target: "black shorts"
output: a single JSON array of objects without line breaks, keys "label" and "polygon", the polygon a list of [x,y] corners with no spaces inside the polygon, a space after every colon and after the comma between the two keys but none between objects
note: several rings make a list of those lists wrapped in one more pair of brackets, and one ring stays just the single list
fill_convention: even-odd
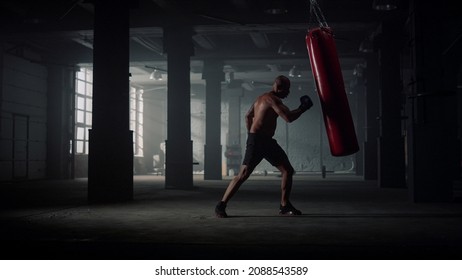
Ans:
[{"label": "black shorts", "polygon": [[274,166],[278,166],[284,162],[282,161],[289,160],[285,152],[273,138],[266,136],[253,133],[249,133],[246,144],[246,149],[243,164],[248,166],[255,167],[260,163],[262,159],[266,159],[268,162]]}]

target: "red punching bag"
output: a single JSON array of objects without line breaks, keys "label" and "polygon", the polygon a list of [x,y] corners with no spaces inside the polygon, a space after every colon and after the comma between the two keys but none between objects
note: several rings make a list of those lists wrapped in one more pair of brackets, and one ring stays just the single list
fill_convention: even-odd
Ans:
[{"label": "red punching bag", "polygon": [[337,53],[332,30],[326,26],[311,28],[306,36],[306,44],[309,54],[310,62],[320,101],[331,152],[332,156],[346,156],[357,152],[359,148],[349,105],[345,90],[344,82]]}]

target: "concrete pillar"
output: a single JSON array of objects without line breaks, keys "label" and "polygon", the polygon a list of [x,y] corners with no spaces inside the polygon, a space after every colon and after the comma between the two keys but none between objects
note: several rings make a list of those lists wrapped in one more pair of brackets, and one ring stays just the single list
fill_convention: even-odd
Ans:
[{"label": "concrete pillar", "polygon": [[243,95],[243,91],[242,87],[237,89],[229,91],[228,106],[229,106],[228,111],[229,116],[228,119],[228,130],[227,145],[241,145],[241,125],[244,119],[241,110],[241,100]]},{"label": "concrete pillar", "polygon": [[124,201],[133,199],[133,146],[132,133],[129,129],[129,18],[128,1],[97,0],[95,4],[94,47],[93,58],[93,121],[90,135],[88,185],[88,197],[90,202]]},{"label": "concrete pillar", "polygon": [[[457,87],[457,104],[458,136],[458,148],[456,160],[455,171],[455,178],[461,180],[462,178],[462,120],[462,66],[462,62],[459,66],[458,70]],[[459,45],[462,46],[462,42],[459,41]],[[459,62],[462,58],[459,57]],[[462,54],[459,54],[459,56],[462,56]],[[461,48],[457,48],[457,50],[459,49]]]},{"label": "concrete pillar", "polygon": [[[6,130],[5,126],[6,123],[4,119],[6,117],[4,114],[3,100],[4,98],[4,69],[5,65],[4,62],[5,48],[3,35],[0,39],[0,141],[1,149],[7,150],[7,144],[13,154],[12,144],[8,144],[9,140],[5,141],[4,138],[6,138]],[[11,180],[13,172],[12,171],[12,154],[6,156],[4,152],[0,152],[0,181],[7,180]]]},{"label": "concrete pillar", "polygon": [[[357,138],[359,143],[365,143],[366,125],[366,110],[363,109],[366,108],[366,92],[365,87],[363,83],[362,77],[358,77],[356,86],[351,89],[353,95],[355,99],[355,109],[356,115],[355,117]],[[363,149],[361,149],[354,155],[356,162],[356,175],[360,176],[364,176],[364,157],[365,153]]]},{"label": "concrete pillar", "polygon": [[451,201],[453,197],[453,181],[460,171],[460,154],[457,133],[458,120],[457,113],[457,74],[460,61],[460,48],[451,49],[454,37],[448,35],[456,30],[448,17],[434,17],[433,14],[450,15],[452,10],[445,10],[449,1],[444,1],[437,5],[420,1],[411,1],[411,8],[410,25],[412,46],[411,51],[415,81],[411,88],[412,94],[408,100],[410,118],[407,123],[408,168],[408,176],[409,194],[412,201],[417,202],[438,202]]},{"label": "concrete pillar", "polygon": [[380,69],[379,74],[380,81],[379,110],[378,169],[378,183],[379,187],[389,187],[402,188],[406,186],[405,177],[405,163],[404,140],[402,128],[402,122],[403,98],[400,73],[401,67],[400,61],[401,45],[402,40],[401,35],[403,28],[399,21],[393,21],[391,20],[382,22],[382,29],[378,39],[379,49],[379,65]]},{"label": "concrete pillar", "polygon": [[238,173],[242,162],[242,156],[241,133],[241,124],[244,118],[241,114],[241,101],[243,94],[243,89],[241,88],[229,90],[228,115],[228,128],[226,148],[226,161],[227,175],[230,175],[228,171],[233,170],[234,175]]},{"label": "concrete pillar", "polygon": [[193,162],[191,132],[191,117],[190,76],[190,56],[193,55],[192,30],[190,26],[179,26],[174,25],[164,28],[164,42],[168,58],[168,82],[167,127],[165,184],[167,188],[193,188],[193,170],[192,166]]},{"label": "concrete pillar", "polygon": [[378,143],[377,141],[379,134],[378,118],[379,114],[379,83],[378,72],[379,74],[378,58],[376,53],[370,53],[366,55],[366,61],[367,67],[365,73],[367,82],[366,85],[366,97],[365,104],[366,102],[365,130],[365,140],[363,145],[364,161],[364,180],[377,180],[378,176]]},{"label": "concrete pillar", "polygon": [[2,112],[3,106],[3,101],[4,81],[4,73],[3,75],[4,69],[4,39],[2,38],[0,38],[0,84],[0,135],[4,136],[1,133],[3,126],[2,128],[3,119],[2,121],[3,115],[2,117],[3,110]]},{"label": "concrete pillar", "polygon": [[73,170],[72,165],[72,160],[70,150],[70,141],[73,134],[72,132],[74,128],[71,124],[72,114],[72,99],[75,95],[75,71],[69,67],[55,66],[48,66],[48,73],[47,124],[47,177],[54,179],[68,179],[72,177]]},{"label": "concrete pillar", "polygon": [[[166,140],[166,122],[165,118],[166,110],[166,93],[157,91],[143,92],[143,98],[144,106],[143,115],[144,123],[143,127],[144,155],[144,163],[148,173],[153,172],[155,167],[158,170],[163,170],[165,160],[164,153],[161,149],[161,144]],[[159,155],[159,160],[154,167],[154,155]]]},{"label": "concrete pillar", "polygon": [[221,134],[221,83],[224,79],[223,62],[216,60],[204,60],[204,66],[203,77],[206,81],[206,126],[204,154],[204,180],[222,180],[222,157]]}]

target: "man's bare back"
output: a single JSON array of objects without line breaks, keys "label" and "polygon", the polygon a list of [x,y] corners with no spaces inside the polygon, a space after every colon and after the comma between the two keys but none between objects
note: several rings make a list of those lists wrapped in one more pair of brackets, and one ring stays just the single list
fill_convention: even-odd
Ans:
[{"label": "man's bare back", "polygon": [[249,111],[246,116],[247,126],[248,132],[253,133],[262,134],[271,137],[274,135],[276,129],[277,121],[277,117],[279,116],[273,108],[283,106],[285,107],[279,97],[275,96],[272,92],[268,92],[258,97]]},{"label": "man's bare back", "polygon": [[277,117],[280,116],[287,122],[291,122],[297,119],[305,110],[298,109],[290,111],[288,107],[283,104],[281,98],[286,98],[289,92],[287,88],[286,90],[277,92],[274,90],[263,94],[259,96],[246,114],[246,122],[247,130],[251,133],[255,133],[265,135],[270,137],[274,136],[277,124]]}]

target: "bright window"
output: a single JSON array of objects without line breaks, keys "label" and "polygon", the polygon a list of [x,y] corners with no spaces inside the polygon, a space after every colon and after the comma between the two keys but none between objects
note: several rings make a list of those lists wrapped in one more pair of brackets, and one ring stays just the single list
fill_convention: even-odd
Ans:
[{"label": "bright window", "polygon": [[130,92],[130,128],[133,132],[134,148],[134,156],[143,156],[143,99],[142,95],[143,91],[142,89],[138,89],[134,87],[131,87]]},{"label": "bright window", "polygon": [[[93,86],[92,79],[93,71],[88,68],[82,68],[76,74],[75,113],[75,154],[88,154],[89,148],[89,129],[91,129],[92,123],[92,104],[93,100],[92,95],[92,90]],[[142,96],[143,90],[132,87],[130,89],[130,128],[133,132],[134,150],[134,154],[137,156],[143,156],[143,100]]]},{"label": "bright window", "polygon": [[91,69],[87,68],[82,68],[76,73],[76,77],[75,112],[75,154],[88,154],[89,144],[89,130],[92,124],[92,87],[93,89],[92,77],[93,73]]}]

